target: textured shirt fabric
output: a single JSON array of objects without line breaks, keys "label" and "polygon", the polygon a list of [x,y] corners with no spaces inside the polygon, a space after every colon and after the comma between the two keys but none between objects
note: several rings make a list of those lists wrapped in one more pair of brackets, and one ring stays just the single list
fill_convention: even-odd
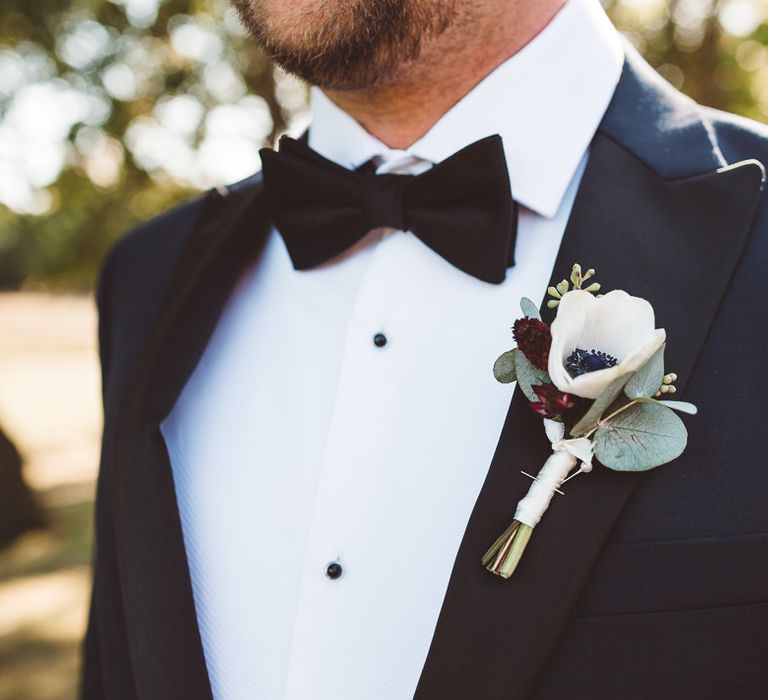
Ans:
[{"label": "textured shirt fabric", "polygon": [[[413,695],[426,657],[464,529],[488,469],[510,401],[510,387],[495,382],[491,370],[495,358],[513,344],[509,326],[518,315],[521,295],[541,303],[594,134],[616,86],[623,62],[622,43],[595,0],[571,0],[536,38],[493,72],[456,105],[419,141],[404,151],[388,149],[316,89],[308,144],[326,157],[350,169],[378,157],[379,172],[420,172],[484,135],[502,134],[514,198],[521,204],[514,265],[501,285],[487,284],[456,269],[407,231],[376,230],[340,257],[310,271],[294,271],[278,230],[270,233],[263,253],[236,288],[198,365],[162,428],[171,461],[200,631],[214,697],[218,700],[407,698]],[[334,580],[325,576],[328,563],[339,562],[344,573]],[[373,342],[376,333],[386,337],[383,347]]]}]

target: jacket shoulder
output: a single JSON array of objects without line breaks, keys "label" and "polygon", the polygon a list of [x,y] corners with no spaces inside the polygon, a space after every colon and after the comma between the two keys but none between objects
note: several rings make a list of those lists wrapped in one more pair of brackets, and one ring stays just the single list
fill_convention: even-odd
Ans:
[{"label": "jacket shoulder", "polygon": [[768,126],[750,119],[710,108],[701,108],[709,122],[716,141],[727,164],[734,164],[745,161],[757,161],[763,167],[763,186],[757,201],[751,231],[738,271],[735,284],[740,290],[743,286],[745,299],[762,298],[767,292],[765,269],[768,265],[768,190],[765,173],[768,168]]},{"label": "jacket shoulder", "polygon": [[[200,194],[132,229],[112,246],[103,262],[96,289],[96,299],[99,315],[99,338],[103,377],[103,388],[106,393],[112,375],[132,366],[162,306],[179,257],[211,197],[210,192]],[[229,202],[246,195],[260,182],[260,173],[226,187]]]},{"label": "jacket shoulder", "polygon": [[[138,292],[145,296],[144,290],[136,289],[136,282],[139,278],[143,286],[147,286],[147,293],[153,292],[166,281],[172,272],[179,254],[202,211],[208,193],[203,193],[133,228],[115,243],[106,255],[102,268],[100,281],[108,274],[113,277],[110,283],[115,293],[119,293],[126,276],[131,298]],[[260,173],[221,189],[237,198],[245,194],[258,184],[261,178]]]},{"label": "jacket shoulder", "polygon": [[[132,302],[140,304],[161,297],[164,288],[173,272],[177,259],[198,219],[208,198],[207,193],[203,193],[135,227],[116,242],[108,252],[103,262],[97,286],[97,301],[107,293],[112,299],[112,308],[119,304]],[[260,182],[261,178],[258,174],[224,188],[233,200],[244,195]]]},{"label": "jacket shoulder", "polygon": [[711,126],[716,140],[722,152],[725,159],[728,163],[734,163],[744,160],[755,159],[768,169],[768,125],[737,115],[707,107],[700,107],[705,118]]}]

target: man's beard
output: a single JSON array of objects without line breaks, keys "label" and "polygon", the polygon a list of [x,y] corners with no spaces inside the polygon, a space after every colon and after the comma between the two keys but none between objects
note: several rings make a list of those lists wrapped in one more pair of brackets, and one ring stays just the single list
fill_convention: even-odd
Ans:
[{"label": "man's beard", "polygon": [[328,88],[347,90],[365,89],[388,84],[396,78],[398,69],[419,57],[424,40],[439,35],[455,22],[458,0],[294,0],[231,0],[244,24],[269,57],[286,70],[313,84]]}]

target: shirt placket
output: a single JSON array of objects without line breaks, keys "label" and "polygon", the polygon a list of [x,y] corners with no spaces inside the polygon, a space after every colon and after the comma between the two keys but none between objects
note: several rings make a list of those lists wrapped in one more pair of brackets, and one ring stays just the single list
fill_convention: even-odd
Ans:
[{"label": "shirt placket", "polygon": [[[344,663],[344,659],[323,656],[323,635],[343,634],[344,616],[331,614],[339,598],[354,584],[355,570],[354,552],[367,537],[355,527],[357,509],[374,505],[365,476],[378,467],[376,457],[380,443],[387,439],[387,426],[398,392],[397,313],[393,305],[399,304],[391,289],[397,269],[396,255],[388,235],[391,231],[385,231],[373,254],[360,286],[347,329],[340,375],[324,453],[320,464],[317,490],[305,553],[294,622],[292,647],[285,684],[285,697],[294,700],[324,697],[326,692],[315,684],[320,664]],[[364,439],[356,428],[366,426]]]}]

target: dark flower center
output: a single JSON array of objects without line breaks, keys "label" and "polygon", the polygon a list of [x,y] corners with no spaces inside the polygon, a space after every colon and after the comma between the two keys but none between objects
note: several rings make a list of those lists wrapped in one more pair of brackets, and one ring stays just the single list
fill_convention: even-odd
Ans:
[{"label": "dark flower center", "polygon": [[593,349],[586,351],[577,347],[568,357],[565,362],[565,367],[569,374],[574,378],[584,374],[612,367],[618,364],[618,359],[604,352]]}]

